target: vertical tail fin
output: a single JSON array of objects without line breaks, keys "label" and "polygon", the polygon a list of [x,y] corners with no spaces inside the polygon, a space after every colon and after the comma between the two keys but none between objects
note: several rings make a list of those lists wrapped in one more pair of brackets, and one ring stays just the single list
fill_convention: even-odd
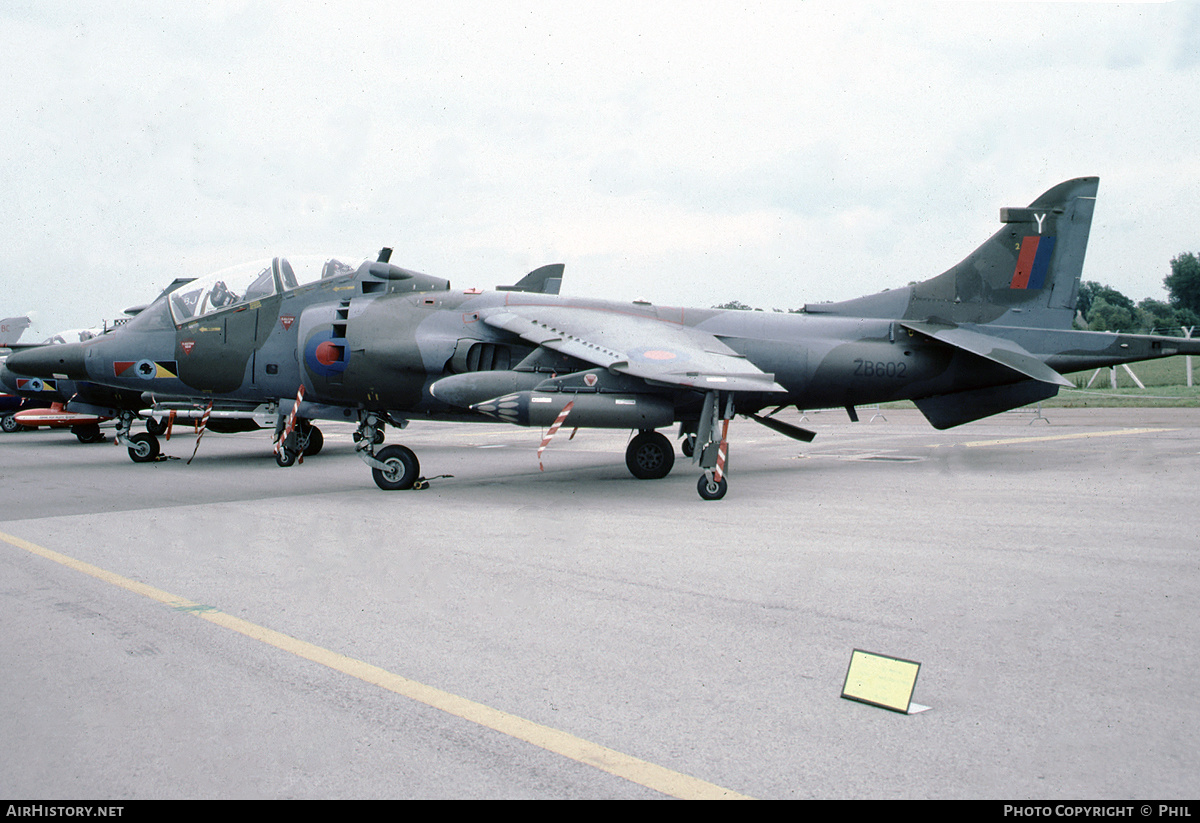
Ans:
[{"label": "vertical tail fin", "polygon": [[22,334],[30,326],[30,318],[23,316],[21,317],[11,317],[0,320],[0,346],[4,346],[17,343]]},{"label": "vertical tail fin", "polygon": [[1001,208],[1000,217],[1003,227],[961,262],[940,275],[909,287],[840,303],[805,307],[809,311],[953,324],[976,323],[1026,327],[1067,329],[1071,327],[1098,187],[1098,177],[1085,177],[1067,181],[1053,187],[1025,208]]}]

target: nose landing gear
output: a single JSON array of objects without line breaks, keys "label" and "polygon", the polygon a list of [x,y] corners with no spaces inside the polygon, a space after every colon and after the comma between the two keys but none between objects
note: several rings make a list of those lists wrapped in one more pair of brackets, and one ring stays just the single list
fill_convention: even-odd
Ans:
[{"label": "nose landing gear", "polygon": [[115,438],[115,442],[120,445],[126,446],[131,460],[136,463],[144,463],[153,462],[160,457],[160,446],[158,438],[152,433],[148,431],[135,434],[129,434],[136,416],[132,411],[123,411],[117,416]]},{"label": "nose landing gear", "polygon": [[[387,446],[376,452],[375,447],[383,442],[384,419],[374,412],[366,412],[363,416],[354,435],[355,447],[361,458],[372,470],[373,479],[378,487],[387,491],[404,490],[427,487],[427,483],[420,475],[420,465],[415,453],[406,447],[398,444]],[[399,427],[403,426],[406,421],[402,421]]]}]

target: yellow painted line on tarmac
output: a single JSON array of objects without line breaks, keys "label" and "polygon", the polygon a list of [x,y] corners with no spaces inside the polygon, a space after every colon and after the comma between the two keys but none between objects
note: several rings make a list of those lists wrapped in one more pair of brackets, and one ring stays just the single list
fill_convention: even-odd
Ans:
[{"label": "yellow painted line on tarmac", "polygon": [[417,682],[378,667],[229,615],[211,606],[202,605],[13,536],[0,532],[0,539],[16,547],[123,589],[146,597],[263,643],[458,717],[670,796],[682,799],[752,799],[744,795],[591,742],[573,735]]},{"label": "yellow painted line on tarmac", "polygon": [[955,445],[967,447],[978,447],[1064,440],[1082,439],[1176,431],[1179,429],[1165,428],[1137,428],[1095,432],[1040,436],[1006,438],[965,442],[958,444],[933,444],[933,448]]}]

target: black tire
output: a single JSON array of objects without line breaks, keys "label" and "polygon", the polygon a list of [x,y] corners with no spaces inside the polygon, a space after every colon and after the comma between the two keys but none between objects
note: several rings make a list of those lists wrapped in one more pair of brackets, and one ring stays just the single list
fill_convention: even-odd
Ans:
[{"label": "black tire", "polygon": [[165,419],[156,419],[151,417],[146,419],[146,430],[151,434],[157,436],[161,436],[165,434],[167,429],[167,424]]},{"label": "black tire", "polygon": [[387,472],[377,468],[372,468],[373,480],[382,490],[406,490],[412,488],[418,478],[420,467],[416,455],[409,449],[400,445],[392,445],[379,450],[375,455],[375,459],[390,466]]},{"label": "black tire", "polygon": [[319,428],[310,425],[307,430],[308,434],[308,441],[303,453],[305,457],[309,457],[318,454],[321,450],[323,446],[323,435]]},{"label": "black tire", "polygon": [[689,434],[685,436],[680,445],[681,452],[685,457],[690,458],[693,456],[695,450],[696,438],[697,438],[696,434]]},{"label": "black tire", "polygon": [[103,435],[98,424],[89,424],[80,426],[72,427],[71,431],[81,443],[92,443],[102,441]]},{"label": "black tire", "polygon": [[154,435],[148,432],[142,432],[133,435],[129,438],[133,445],[128,447],[128,452],[131,460],[136,463],[146,463],[155,461],[160,453],[159,441]]},{"label": "black tire", "polygon": [[18,431],[23,428],[22,424],[17,421],[14,414],[7,414],[0,417],[0,430],[9,433]]},{"label": "black tire", "polygon": [[723,498],[727,491],[727,482],[724,477],[719,481],[710,481],[706,475],[702,475],[699,480],[697,487],[700,497],[706,500],[719,500]]},{"label": "black tire", "polygon": [[280,467],[289,467],[295,464],[298,454],[285,446],[281,446],[275,453],[275,460]]},{"label": "black tire", "polygon": [[675,460],[673,447],[669,439],[660,433],[653,431],[642,431],[630,442],[626,452],[626,461],[629,471],[638,479],[661,479],[670,473]]}]

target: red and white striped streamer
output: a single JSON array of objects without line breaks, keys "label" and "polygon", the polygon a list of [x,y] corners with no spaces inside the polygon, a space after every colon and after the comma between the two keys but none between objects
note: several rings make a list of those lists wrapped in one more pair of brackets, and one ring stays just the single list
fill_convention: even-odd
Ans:
[{"label": "red and white striped streamer", "polygon": [[549,444],[554,435],[562,425],[573,407],[573,400],[566,404],[552,425],[543,439],[540,446],[537,451],[537,455],[539,463],[539,469],[544,472],[544,467],[541,460],[543,453]]},{"label": "red and white striped streamer", "polygon": [[719,483],[722,478],[726,461],[727,447],[727,433],[730,420],[725,418],[722,422],[722,433],[718,448],[717,462],[714,477],[715,482]]},{"label": "red and white striped streamer", "polygon": [[202,437],[205,431],[213,406],[213,401],[209,400],[200,419],[195,447],[192,455],[187,462],[189,466],[196,454]]},{"label": "red and white striped streamer", "polygon": [[304,395],[305,390],[302,383],[298,390],[296,401],[294,407],[289,415],[287,423],[280,439],[276,442],[274,451],[277,455],[287,438],[294,430],[297,413]]}]

